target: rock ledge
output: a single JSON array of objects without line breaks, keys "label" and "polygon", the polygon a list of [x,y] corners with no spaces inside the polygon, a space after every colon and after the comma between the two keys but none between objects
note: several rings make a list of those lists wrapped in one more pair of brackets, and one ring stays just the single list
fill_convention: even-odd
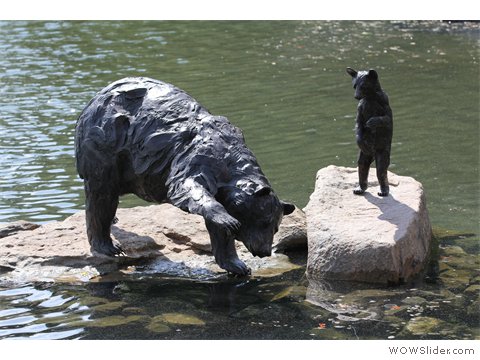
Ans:
[{"label": "rock ledge", "polygon": [[[4,225],[0,227],[3,237],[0,237],[0,281],[16,282],[49,281],[75,282],[80,281],[99,281],[114,276],[142,276],[146,274],[159,274],[200,279],[208,279],[226,275],[226,272],[217,266],[211,253],[209,236],[202,217],[186,213],[171,205],[163,204],[117,210],[118,224],[112,226],[112,237],[120,243],[128,256],[114,258],[94,256],[90,253],[85,227],[85,215],[82,211],[60,222],[52,222],[40,226],[23,222]],[[237,249],[239,256],[252,270],[252,276],[273,276],[300,267],[290,262],[286,255],[273,253],[271,257],[261,258],[254,258],[242,244],[237,242]],[[288,248],[290,243],[295,245],[302,241],[306,246],[305,219],[302,211],[297,209],[293,215],[284,217],[281,227],[274,240],[274,244],[283,249]]]},{"label": "rock ledge", "polygon": [[352,191],[358,180],[356,168],[329,166],[318,171],[316,179],[315,189],[305,209],[307,221],[308,251],[307,276],[317,279],[351,280],[378,283],[399,283],[412,277],[421,271],[428,258],[432,233],[422,185],[411,177],[399,176],[389,171],[390,195],[384,198],[377,196],[378,184],[374,168],[370,170],[369,188],[363,196],[354,195]]}]

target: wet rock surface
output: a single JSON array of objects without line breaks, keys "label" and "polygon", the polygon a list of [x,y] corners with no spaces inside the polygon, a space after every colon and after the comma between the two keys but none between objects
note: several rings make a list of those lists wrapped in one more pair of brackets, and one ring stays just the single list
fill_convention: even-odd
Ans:
[{"label": "wet rock surface", "polygon": [[[117,210],[118,223],[112,226],[112,237],[121,244],[127,256],[113,258],[92,256],[86,236],[84,212],[80,212],[60,222],[52,222],[41,226],[24,224],[3,227],[5,236],[0,239],[0,280],[15,282],[46,281],[61,281],[68,282],[101,280],[105,275],[114,273],[118,276],[134,276],[140,274],[162,274],[195,278],[205,278],[225,276],[226,272],[217,266],[211,253],[210,240],[202,217],[186,213],[177,208],[167,204]],[[252,270],[253,276],[274,276],[299,267],[291,262],[286,255],[279,253],[272,253],[272,257],[254,258],[243,245],[237,242],[237,249],[239,256]],[[281,244],[282,251],[291,243],[306,242],[305,234],[294,232],[303,225],[294,221],[302,221],[301,211],[297,210],[294,220],[287,220],[287,216],[274,240],[274,244]]]},{"label": "wet rock surface", "polygon": [[318,171],[314,191],[305,209],[307,223],[308,245],[308,255],[307,272],[310,277],[343,280],[350,280],[377,283],[397,283],[411,278],[421,271],[428,258],[432,233],[426,205],[425,196],[421,184],[410,177],[399,176],[389,171],[390,193],[389,197],[378,197],[377,192],[378,184],[374,168],[370,173],[369,181],[370,187],[364,195],[354,195],[352,191],[358,180],[357,169],[333,166],[329,166]]}]

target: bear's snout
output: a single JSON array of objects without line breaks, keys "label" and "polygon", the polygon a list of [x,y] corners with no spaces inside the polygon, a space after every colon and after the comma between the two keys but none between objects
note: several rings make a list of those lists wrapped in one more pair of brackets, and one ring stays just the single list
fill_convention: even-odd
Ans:
[{"label": "bear's snout", "polygon": [[271,256],[272,246],[271,242],[266,244],[261,242],[257,240],[258,241],[249,244],[245,244],[247,248],[252,254],[253,255],[261,258]]},{"label": "bear's snout", "polygon": [[357,87],[356,91],[355,89],[354,97],[356,100],[360,100],[365,97],[365,95],[363,91],[359,88]]},{"label": "bear's snout", "polygon": [[254,253],[252,250],[252,255],[254,256],[258,256],[260,258],[272,255],[272,250],[270,247],[270,249],[258,251],[259,252],[255,251]]},{"label": "bear's snout", "polygon": [[271,256],[272,251],[272,247],[274,235],[274,231],[271,227],[263,228],[258,226],[254,226],[250,227],[243,226],[240,231],[238,235],[237,239],[243,243],[252,255],[262,258],[264,257]]}]

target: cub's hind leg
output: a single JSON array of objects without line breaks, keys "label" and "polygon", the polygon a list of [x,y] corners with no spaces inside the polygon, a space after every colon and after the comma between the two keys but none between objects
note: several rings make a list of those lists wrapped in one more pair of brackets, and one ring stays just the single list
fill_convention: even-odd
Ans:
[{"label": "cub's hind leg", "polygon": [[358,161],[358,170],[359,186],[353,190],[354,194],[361,195],[365,192],[368,187],[368,176],[370,167],[373,160],[373,156],[367,155],[362,151],[360,151]]},{"label": "cub's hind leg", "polygon": [[390,155],[388,151],[378,151],[375,156],[376,168],[377,174],[377,178],[379,182],[380,188],[378,195],[384,197],[389,195],[389,184],[388,179],[387,172],[390,162]]}]

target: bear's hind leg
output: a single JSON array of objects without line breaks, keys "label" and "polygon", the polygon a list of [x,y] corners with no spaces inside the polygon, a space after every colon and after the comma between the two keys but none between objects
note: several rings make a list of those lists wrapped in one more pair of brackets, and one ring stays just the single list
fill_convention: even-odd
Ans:
[{"label": "bear's hind leg", "polygon": [[235,242],[234,238],[231,234],[227,234],[227,231],[223,228],[210,221],[205,221],[207,229],[209,233],[211,241],[213,255],[214,255],[216,263],[223,269],[234,274],[243,276],[250,275],[251,271],[246,265],[246,264],[239,259],[235,247]]},{"label": "bear's hind leg", "polygon": [[124,253],[119,244],[113,242],[110,235],[110,230],[111,224],[115,222],[115,214],[117,209],[119,196],[115,189],[111,187],[111,184],[106,184],[99,187],[92,186],[92,181],[85,180],[86,208],[86,217],[87,233],[92,253],[96,253],[109,256],[119,255]]},{"label": "bear's hind leg", "polygon": [[365,192],[368,187],[368,177],[370,166],[373,161],[373,156],[367,155],[360,150],[358,161],[358,168],[359,186],[353,190],[354,194],[361,195]]}]

